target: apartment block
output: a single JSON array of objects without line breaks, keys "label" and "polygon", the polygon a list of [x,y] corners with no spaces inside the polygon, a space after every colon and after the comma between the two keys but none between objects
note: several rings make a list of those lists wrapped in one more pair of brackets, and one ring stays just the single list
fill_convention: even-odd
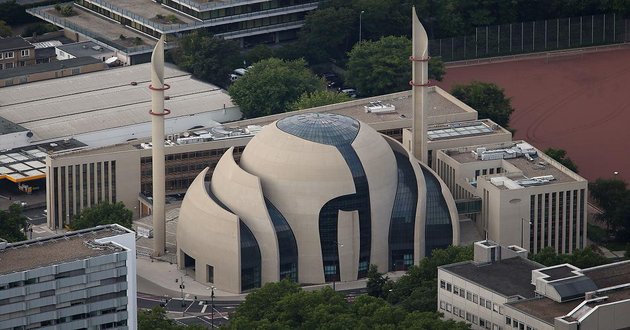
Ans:
[{"label": "apartment block", "polygon": [[9,37],[0,39],[0,70],[9,69],[35,64],[36,60],[35,53],[35,47],[30,43],[21,37]]}]

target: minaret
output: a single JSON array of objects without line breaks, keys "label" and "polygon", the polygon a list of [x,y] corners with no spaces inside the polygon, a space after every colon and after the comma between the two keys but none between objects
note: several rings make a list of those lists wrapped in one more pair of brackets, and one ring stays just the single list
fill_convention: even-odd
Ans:
[{"label": "minaret", "polygon": [[412,62],[412,81],[410,81],[412,88],[413,116],[412,133],[412,151],[415,158],[428,165],[427,133],[427,116],[426,112],[428,108],[426,104],[427,100],[428,78],[428,37],[426,32],[419,20],[416,13],[415,7],[412,7],[412,55],[410,59]]},{"label": "minaret", "polygon": [[151,84],[149,88],[151,91],[152,107],[149,113],[152,115],[152,146],[153,206],[152,211],[154,248],[153,255],[155,257],[164,255],[165,251],[165,168],[164,141],[165,132],[164,123],[164,116],[171,112],[164,108],[164,91],[171,87],[164,83],[164,36],[163,34],[154,48],[151,59]]}]

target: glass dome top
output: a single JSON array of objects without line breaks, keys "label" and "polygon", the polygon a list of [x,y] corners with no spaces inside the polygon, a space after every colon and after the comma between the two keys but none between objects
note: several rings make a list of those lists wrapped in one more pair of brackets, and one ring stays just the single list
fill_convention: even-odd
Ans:
[{"label": "glass dome top", "polygon": [[289,134],[314,142],[334,146],[338,146],[351,144],[357,135],[361,124],[353,118],[341,115],[328,113],[307,113],[295,115],[279,120],[276,125],[281,130]]}]

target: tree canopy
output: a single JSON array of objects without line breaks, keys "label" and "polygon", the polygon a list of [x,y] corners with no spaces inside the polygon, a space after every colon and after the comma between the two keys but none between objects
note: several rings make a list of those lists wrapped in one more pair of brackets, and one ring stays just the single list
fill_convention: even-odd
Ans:
[{"label": "tree canopy", "polygon": [[487,118],[504,127],[508,127],[509,119],[511,114],[514,110],[511,105],[510,98],[506,97],[503,89],[493,83],[474,81],[466,85],[455,85],[452,90],[451,94],[477,111],[479,118]]},{"label": "tree canopy", "polygon": [[[366,41],[354,46],[349,55],[348,66],[346,74],[346,85],[355,87],[361,96],[372,96],[396,92],[410,89],[409,83],[412,65],[408,58],[411,53],[411,40],[405,37],[388,36],[375,41]],[[429,79],[441,80],[445,72],[443,62],[437,58],[433,58],[429,63]]]},{"label": "tree canopy", "polygon": [[601,178],[589,184],[589,189],[591,197],[596,201],[603,211],[602,220],[607,224],[608,228],[614,232],[617,240],[630,239],[630,190],[627,189],[627,183],[619,179],[603,179]]},{"label": "tree canopy", "polygon": [[329,287],[316,291],[303,291],[298,285],[287,280],[274,283],[269,283],[248,295],[244,303],[238,307],[227,328],[234,329],[335,329],[445,329],[470,329],[468,325],[463,322],[456,322],[452,320],[444,321],[440,319],[438,314],[433,312],[409,312],[402,308],[390,305],[383,299],[365,295],[359,297],[352,303],[347,302],[341,293],[334,291]]},{"label": "tree canopy", "polygon": [[174,63],[186,71],[191,72],[193,76],[204,81],[223,87],[227,86],[229,82],[229,76],[232,71],[242,65],[242,59],[240,53],[240,47],[236,41],[219,38],[215,37],[203,29],[198,29],[185,36],[179,40],[179,47],[173,50],[171,55]]},{"label": "tree canopy", "polygon": [[607,258],[595,252],[590,246],[583,249],[575,249],[572,254],[556,254],[554,247],[545,247],[536,254],[530,255],[530,259],[546,266],[552,266],[565,263],[568,263],[580,268],[587,268],[605,264],[610,262]]},{"label": "tree canopy", "polygon": [[576,173],[578,173],[578,168],[576,164],[567,156],[567,152],[563,149],[559,149],[549,148],[543,152],[547,155],[572,171]]},{"label": "tree canopy", "polygon": [[26,217],[22,213],[22,207],[17,204],[12,204],[8,210],[0,210],[0,238],[7,240],[9,242],[16,242],[28,239],[24,233],[27,228],[27,221]]},{"label": "tree canopy", "polygon": [[269,58],[256,63],[240,78],[229,87],[229,94],[247,118],[252,118],[280,113],[290,110],[290,106],[305,93],[312,93],[325,90],[326,86],[324,80],[316,76],[307,68],[304,60],[285,61],[277,58]]},{"label": "tree canopy", "polygon": [[8,37],[12,36],[13,32],[10,26],[8,26],[4,20],[0,20],[0,37]]},{"label": "tree canopy", "polygon": [[131,229],[133,212],[127,209],[121,201],[113,204],[105,201],[89,208],[82,209],[80,214],[76,215],[70,222],[70,226],[72,230],[76,230],[94,227],[99,225],[112,224],[118,224],[124,227]]},{"label": "tree canopy", "polygon": [[344,102],[352,100],[347,94],[329,90],[321,90],[310,93],[305,93],[300,96],[290,107],[291,110],[300,110],[305,109]]}]

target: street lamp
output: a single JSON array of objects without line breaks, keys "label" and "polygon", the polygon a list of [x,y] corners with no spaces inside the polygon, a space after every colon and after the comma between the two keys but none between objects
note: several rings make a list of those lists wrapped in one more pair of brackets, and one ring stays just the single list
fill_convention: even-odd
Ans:
[{"label": "street lamp", "polygon": [[[521,218],[521,242],[520,247],[522,248],[526,248],[522,245],[524,244],[523,241],[524,231],[523,226],[524,228],[525,219],[523,218]],[[528,223],[531,227],[531,221],[528,221]]]},{"label": "street lamp", "polygon": [[[336,272],[333,276],[333,281],[332,285],[333,287],[333,291],[336,291],[336,276],[338,272],[340,275],[340,268],[338,271],[336,268]],[[336,241],[334,243],[338,245],[338,247],[343,247],[343,244],[340,243]],[[339,263],[340,265],[340,262]]]},{"label": "street lamp", "polygon": [[211,288],[212,292],[211,290],[211,328],[214,328],[214,306],[215,288],[213,285]]},{"label": "street lamp", "polygon": [[359,43],[363,42],[362,41],[362,16],[365,11],[362,10],[360,13],[359,31]]},{"label": "street lamp", "polygon": [[[185,289],[184,281],[182,276],[180,276],[179,287],[181,291],[181,306],[184,307],[185,305],[184,298],[184,294],[183,290]],[[178,279],[175,279],[175,282],[178,283]]]}]

